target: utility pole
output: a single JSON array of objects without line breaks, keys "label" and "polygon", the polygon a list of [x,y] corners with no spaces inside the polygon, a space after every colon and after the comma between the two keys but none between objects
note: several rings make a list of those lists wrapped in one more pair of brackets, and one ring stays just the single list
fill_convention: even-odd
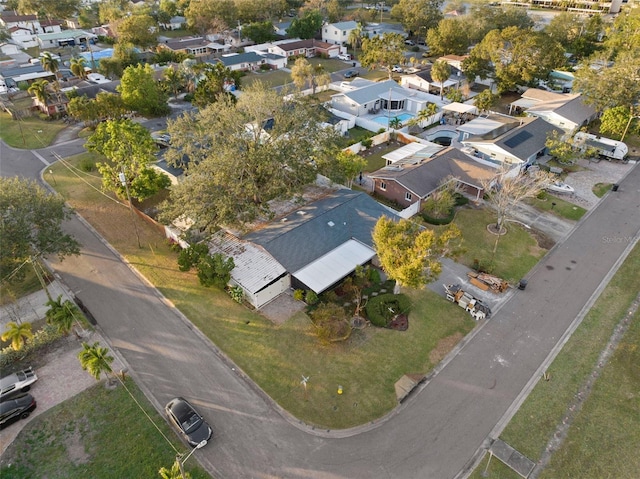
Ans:
[{"label": "utility pole", "polygon": [[131,217],[133,223],[138,245],[139,248],[141,248],[140,238],[135,217],[135,213],[133,212],[133,208],[129,189],[127,179],[124,172],[124,166],[121,166],[121,171],[119,174],[119,178],[126,191]]}]

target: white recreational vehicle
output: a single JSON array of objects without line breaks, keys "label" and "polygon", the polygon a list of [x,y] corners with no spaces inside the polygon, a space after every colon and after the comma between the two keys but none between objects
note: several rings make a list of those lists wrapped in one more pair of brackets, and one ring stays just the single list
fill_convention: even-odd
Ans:
[{"label": "white recreational vehicle", "polygon": [[582,132],[577,132],[574,138],[576,144],[581,144],[584,148],[589,147],[595,148],[598,151],[599,155],[609,159],[622,160],[628,155],[628,148],[626,144],[622,142]]}]

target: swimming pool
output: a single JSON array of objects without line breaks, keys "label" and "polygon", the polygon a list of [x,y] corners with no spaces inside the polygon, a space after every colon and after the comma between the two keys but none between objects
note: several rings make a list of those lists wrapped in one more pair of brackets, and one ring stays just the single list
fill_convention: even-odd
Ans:
[{"label": "swimming pool", "polygon": [[373,118],[373,121],[382,125],[386,127],[388,124],[389,119],[397,118],[401,121],[403,126],[406,126],[406,122],[414,117],[414,115],[407,113],[402,113],[398,115],[393,115],[393,113],[390,117],[384,116],[380,116]]}]

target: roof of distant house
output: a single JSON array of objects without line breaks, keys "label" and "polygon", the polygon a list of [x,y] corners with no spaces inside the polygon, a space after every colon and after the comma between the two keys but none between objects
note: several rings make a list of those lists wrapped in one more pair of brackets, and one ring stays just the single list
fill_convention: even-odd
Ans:
[{"label": "roof of distant house", "polygon": [[340,22],[328,24],[325,26],[333,27],[337,29],[338,30],[351,30],[357,28],[358,24],[356,21],[342,21],[344,22]]},{"label": "roof of distant house", "polygon": [[190,36],[188,37],[182,37],[165,41],[163,45],[173,50],[181,50],[186,48],[206,46],[210,41],[203,37],[194,37]]},{"label": "roof of distant house", "polygon": [[21,22],[33,21],[37,21],[37,15],[30,14],[24,15],[20,15],[16,14],[11,11],[4,11],[0,13],[0,18],[4,23]]},{"label": "roof of distant house", "polygon": [[575,123],[580,124],[592,117],[597,112],[592,106],[585,104],[580,94],[574,94],[572,95],[563,95],[563,98],[541,102],[532,106],[525,111],[529,112],[542,112],[547,111],[552,112]]}]

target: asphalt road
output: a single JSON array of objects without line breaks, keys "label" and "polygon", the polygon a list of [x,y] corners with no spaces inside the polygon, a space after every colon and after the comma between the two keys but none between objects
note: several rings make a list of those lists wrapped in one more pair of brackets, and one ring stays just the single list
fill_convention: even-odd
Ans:
[{"label": "asphalt road", "polygon": [[[194,454],[216,478],[407,478],[452,478],[465,469],[488,438],[499,433],[520,395],[540,373],[539,369],[601,287],[605,279],[640,234],[640,169],[636,167],[620,184],[619,192],[611,193],[581,221],[571,235],[548,254],[528,277],[528,289],[515,293],[476,333],[439,373],[398,409],[377,423],[343,432],[309,431],[282,412],[215,351],[215,347],[166,304],[79,220],[70,221],[66,228],[83,244],[82,256],[54,264],[57,272],[92,312],[111,343],[129,364],[132,374],[158,408],[175,395],[184,395],[196,404],[216,430],[213,442]],[[0,172],[31,176],[38,166],[30,152],[10,152],[2,145]]]}]

